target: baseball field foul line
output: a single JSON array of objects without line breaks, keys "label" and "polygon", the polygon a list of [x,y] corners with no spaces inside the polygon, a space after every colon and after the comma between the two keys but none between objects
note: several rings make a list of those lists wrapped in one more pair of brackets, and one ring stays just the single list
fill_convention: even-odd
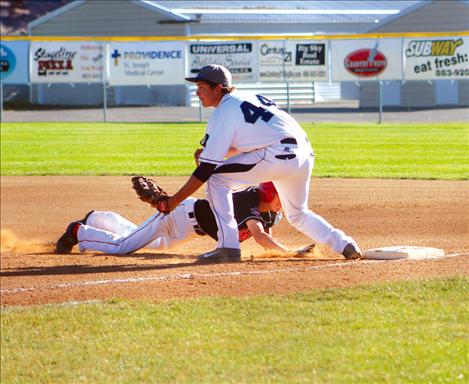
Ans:
[{"label": "baseball field foul line", "polygon": [[39,289],[61,289],[74,287],[93,286],[99,285],[114,284],[155,281],[162,281],[188,279],[199,277],[204,278],[208,278],[228,276],[259,275],[278,273],[298,272],[305,271],[349,267],[366,264],[387,263],[395,262],[418,261],[427,261],[452,257],[469,256],[469,253],[458,253],[456,254],[449,254],[444,256],[418,260],[405,259],[389,260],[363,260],[344,263],[344,262],[328,264],[316,266],[275,269],[270,270],[248,271],[215,272],[213,273],[191,273],[174,275],[147,277],[143,277],[120,279],[114,279],[96,280],[76,282],[44,285],[40,285],[29,287],[24,287],[0,289],[0,294],[11,294],[27,292],[32,292]]}]

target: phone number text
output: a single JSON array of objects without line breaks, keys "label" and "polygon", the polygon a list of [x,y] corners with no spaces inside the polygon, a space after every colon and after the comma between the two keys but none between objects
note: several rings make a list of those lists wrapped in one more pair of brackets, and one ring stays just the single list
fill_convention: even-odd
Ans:
[{"label": "phone number text", "polygon": [[435,75],[438,77],[454,77],[465,76],[469,76],[469,69],[452,69],[454,70],[448,69],[439,69],[438,71],[437,69]]}]

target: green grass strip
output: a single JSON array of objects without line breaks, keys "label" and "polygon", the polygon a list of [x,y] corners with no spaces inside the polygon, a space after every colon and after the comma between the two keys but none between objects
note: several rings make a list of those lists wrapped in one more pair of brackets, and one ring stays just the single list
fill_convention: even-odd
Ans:
[{"label": "green grass strip", "polygon": [[299,294],[236,298],[209,298],[171,301],[160,303],[115,300],[102,303],[5,309],[1,313],[1,383],[117,383],[153,382],[158,383],[440,383],[468,382],[469,374],[469,278],[450,279],[386,284],[358,288],[320,290]]},{"label": "green grass strip", "polygon": [[[190,175],[194,168],[192,155],[205,131],[205,124],[183,123],[174,124],[88,123],[4,123],[1,130],[1,175],[125,175],[136,174],[159,175]],[[329,123],[320,124],[302,123],[315,150],[315,168],[312,174],[317,177],[386,178],[437,179],[469,179],[469,129],[464,123],[432,124],[405,124],[393,125]]]}]

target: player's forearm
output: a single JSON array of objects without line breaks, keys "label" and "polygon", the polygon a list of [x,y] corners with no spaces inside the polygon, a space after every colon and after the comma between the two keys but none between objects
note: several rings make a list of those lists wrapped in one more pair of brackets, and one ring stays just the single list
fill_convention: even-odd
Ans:
[{"label": "player's forearm", "polygon": [[168,200],[168,210],[169,212],[173,210],[184,200],[190,196],[198,190],[210,177],[213,173],[216,167],[216,165],[209,163],[201,162],[186,183],[175,195],[171,196]]},{"label": "player's forearm", "polygon": [[278,241],[274,238],[268,234],[264,232],[261,232],[253,236],[256,242],[260,245],[267,249],[272,250],[284,252],[288,252],[289,250],[285,247]]},{"label": "player's forearm", "polygon": [[172,203],[176,206],[178,205],[184,200],[196,192],[204,183],[204,182],[200,180],[196,177],[192,175],[176,194],[171,197],[172,201]]}]

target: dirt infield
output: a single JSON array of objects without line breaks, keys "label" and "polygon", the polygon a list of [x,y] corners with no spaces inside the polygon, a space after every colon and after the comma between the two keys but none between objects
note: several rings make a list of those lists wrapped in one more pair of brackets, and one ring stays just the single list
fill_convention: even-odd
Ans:
[{"label": "dirt infield", "polygon": [[[2,306],[23,305],[104,299],[116,297],[160,299],[217,295],[240,295],[282,293],[306,290],[311,288],[340,287],[374,282],[456,276],[469,276],[469,181],[372,180],[360,179],[314,179],[311,189],[310,207],[333,224],[354,237],[364,249],[395,245],[428,246],[442,248],[452,257],[421,261],[395,261],[391,262],[347,261],[326,247],[319,245],[316,252],[308,258],[297,259],[283,255],[268,255],[251,239],[242,245],[243,262],[234,264],[202,265],[195,262],[197,254],[215,247],[214,242],[202,237],[175,252],[160,254],[143,250],[132,256],[115,256],[92,253],[80,254],[76,249],[72,255],[55,255],[51,253],[53,243],[69,222],[81,218],[89,209],[113,210],[135,222],[140,222],[154,212],[135,198],[128,177],[1,177],[1,212],[2,244],[0,277]],[[274,230],[274,235],[289,247],[298,248],[311,242],[283,220]],[[158,179],[172,193],[186,178],[164,177]]]}]

